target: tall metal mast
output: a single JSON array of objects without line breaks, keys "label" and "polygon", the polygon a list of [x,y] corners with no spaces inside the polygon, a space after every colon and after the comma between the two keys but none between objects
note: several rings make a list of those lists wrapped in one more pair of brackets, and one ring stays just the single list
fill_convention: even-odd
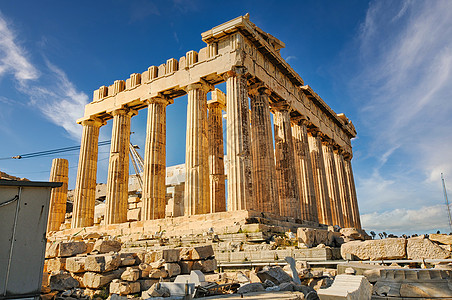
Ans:
[{"label": "tall metal mast", "polygon": [[441,179],[442,181],[443,189],[445,200],[446,205],[448,213],[449,221],[449,225],[451,233],[452,231],[452,220],[450,208],[447,194],[445,182],[443,175],[443,173],[441,173]]}]

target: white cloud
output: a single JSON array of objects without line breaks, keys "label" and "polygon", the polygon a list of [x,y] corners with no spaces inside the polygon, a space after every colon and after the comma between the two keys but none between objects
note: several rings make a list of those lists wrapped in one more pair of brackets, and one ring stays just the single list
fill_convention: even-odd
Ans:
[{"label": "white cloud", "polygon": [[443,232],[447,232],[450,230],[448,224],[447,207],[444,205],[437,205],[433,206],[422,207],[418,209],[406,209],[402,208],[379,213],[375,212],[368,214],[361,215],[362,226],[368,231],[372,230],[378,232],[383,232],[401,234],[424,233],[435,232],[439,230]]},{"label": "white cloud", "polygon": [[81,126],[75,123],[76,119],[83,115],[84,107],[88,102],[89,98],[85,93],[79,92],[63,71],[46,60],[44,69],[39,70],[28,60],[26,51],[19,47],[14,34],[1,14],[0,15],[0,75],[6,76],[11,73],[18,82],[17,89],[21,92],[29,97],[30,104],[36,108],[48,119],[55,124],[62,127],[74,138],[78,140],[81,135]]},{"label": "white cloud", "polygon": [[7,73],[13,73],[15,78],[20,81],[35,79],[39,77],[39,73],[33,65],[26,59],[25,54],[25,50],[18,46],[15,41],[15,37],[12,31],[8,28],[8,24],[1,14],[0,15],[0,75],[3,75]]},{"label": "white cloud", "polygon": [[452,103],[451,99],[452,73],[452,40],[444,37],[452,36],[452,1],[375,1],[370,4],[355,47],[359,52],[358,58],[359,66],[350,85],[360,104],[357,123],[370,141],[368,144],[360,143],[361,161],[355,161],[355,165],[360,166],[356,175],[358,194],[363,214],[363,222],[375,227],[382,226],[379,230],[396,231],[410,230],[411,226],[416,226],[417,230],[433,230],[434,226],[439,226],[442,222],[424,219],[413,225],[413,220],[425,210],[425,218],[429,217],[435,220],[441,219],[445,208],[439,209],[438,204],[443,202],[439,177],[441,172],[452,179]]}]

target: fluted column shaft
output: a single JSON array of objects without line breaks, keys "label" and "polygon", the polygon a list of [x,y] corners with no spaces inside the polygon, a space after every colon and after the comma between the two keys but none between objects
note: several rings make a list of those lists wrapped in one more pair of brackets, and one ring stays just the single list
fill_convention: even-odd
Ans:
[{"label": "fluted column shaft", "polygon": [[211,213],[226,211],[225,179],[224,166],[224,156],[223,133],[223,124],[222,113],[223,105],[218,102],[208,104],[208,128],[209,150],[209,163],[210,185],[210,203]]},{"label": "fluted column shaft", "polygon": [[274,116],[275,138],[276,175],[279,194],[279,205],[280,215],[288,217],[292,217],[297,219],[301,219],[301,209],[298,183],[297,179],[293,146],[289,108],[287,105],[281,105],[275,108]]},{"label": "fluted column shaft", "polygon": [[256,206],[254,209],[263,212],[267,212],[279,215],[278,190],[276,182],[276,173],[274,152],[269,103],[269,95],[270,91],[266,88],[261,86],[250,88],[251,106],[251,140],[253,163],[253,191],[255,196]]},{"label": "fluted column shaft", "polygon": [[345,169],[347,177],[349,193],[350,193],[350,199],[353,216],[353,221],[355,229],[356,228],[361,229],[361,226],[359,210],[358,205],[356,192],[354,180],[353,172],[351,164],[351,158],[352,157],[349,156],[345,157]]},{"label": "fluted column shaft", "polygon": [[317,208],[319,223],[323,224],[332,225],[332,217],[327,185],[326,180],[324,161],[323,157],[321,140],[318,132],[314,130],[308,130],[308,137],[311,159],[312,169],[314,181],[317,204]]},{"label": "fluted column shaft", "polygon": [[301,208],[301,219],[318,222],[317,206],[314,181],[307,133],[306,120],[302,119],[296,123],[292,123],[292,130],[294,150],[296,173],[298,179]]},{"label": "fluted column shaft", "polygon": [[229,162],[228,169],[228,211],[251,209],[255,208],[252,189],[253,185],[251,146],[250,120],[249,111],[247,87],[247,80],[245,77],[246,69],[242,67],[238,67],[231,71],[225,75],[227,88],[226,102],[227,110],[227,153]]},{"label": "fluted column shaft", "polygon": [[353,212],[351,206],[350,196],[348,186],[347,176],[345,171],[345,167],[343,155],[340,149],[334,150],[334,155],[336,166],[338,178],[339,188],[339,192],[341,204],[343,215],[343,227],[354,227],[353,216]]},{"label": "fluted column shaft", "polygon": [[206,94],[211,87],[203,84],[192,84],[187,87],[188,98],[187,115],[186,150],[186,159],[185,163],[186,169],[185,194],[184,205],[185,215],[205,214],[210,212],[209,175],[208,155],[207,118],[207,105]]},{"label": "fluted column shaft", "polygon": [[48,223],[47,228],[47,232],[54,231],[58,231],[62,223],[63,225],[65,218],[67,197],[68,187],[68,160],[60,158],[55,158],[52,162],[51,172],[49,180],[51,182],[61,182],[63,183],[62,187],[54,188],[51,191]]},{"label": "fluted column shaft", "polygon": [[166,177],[166,106],[172,102],[172,100],[161,97],[159,98],[153,98],[148,100],[148,113],[146,133],[146,139],[144,160],[142,201],[143,205],[142,212],[142,220],[160,219],[165,217],[166,197],[166,187],[165,183]]},{"label": "fluted column shaft", "polygon": [[95,195],[97,168],[99,128],[105,123],[99,119],[90,119],[81,122],[83,128],[80,152],[75,190],[74,195],[74,201],[71,227],[75,228],[92,226],[94,223],[94,217]]},{"label": "fluted column shaft", "polygon": [[122,223],[127,221],[128,195],[129,163],[130,126],[131,120],[131,116],[137,112],[126,108],[121,108],[112,112],[113,116],[113,120],[111,144],[109,164],[107,184],[106,199],[105,224],[109,224]]},{"label": "fluted column shaft", "polygon": [[339,194],[339,190],[336,166],[334,158],[333,147],[329,140],[324,140],[322,143],[322,148],[324,159],[325,170],[326,176],[326,180],[328,188],[328,192],[331,209],[332,219],[332,225],[338,225],[343,228],[343,216],[341,203]]}]

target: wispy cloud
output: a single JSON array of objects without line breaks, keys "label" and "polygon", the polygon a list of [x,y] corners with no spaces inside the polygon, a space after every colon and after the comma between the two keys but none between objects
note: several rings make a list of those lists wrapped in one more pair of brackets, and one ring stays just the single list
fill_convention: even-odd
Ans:
[{"label": "wispy cloud", "polygon": [[8,24],[1,14],[0,15],[0,75],[2,76],[12,72],[16,80],[23,81],[36,79],[39,77],[39,73],[37,69],[27,60],[26,55],[26,51],[17,44],[15,40],[15,36],[12,31],[8,28]]},{"label": "wispy cloud", "polygon": [[45,59],[44,68],[39,69],[31,63],[25,50],[19,46],[16,36],[4,18],[0,13],[0,76],[4,76],[12,75],[17,82],[17,89],[29,98],[29,103],[45,116],[49,120],[55,124],[62,127],[74,138],[79,139],[81,132],[80,126],[75,123],[76,119],[83,115],[84,107],[88,102],[89,98],[85,93],[78,91],[74,85],[62,70]]},{"label": "wispy cloud", "polygon": [[[447,174],[452,178],[452,105],[451,97],[452,75],[452,40],[444,37],[452,36],[452,1],[375,1],[370,4],[355,47],[360,52],[356,56],[360,67],[350,85],[354,95],[360,100],[360,108],[358,115],[361,133],[365,131],[371,142],[359,151],[367,153],[363,161],[356,162],[359,166],[374,169],[370,171],[362,169],[357,178],[358,195],[364,211],[379,211],[372,214],[366,214],[367,222],[362,222],[373,228],[380,224],[390,227],[393,222],[385,224],[370,216],[381,216],[380,212],[405,206],[406,213],[416,211],[419,206],[433,207],[442,200],[440,193],[431,193],[440,190],[439,180],[440,172]],[[400,218],[397,222],[398,229],[413,227],[410,218]],[[432,214],[439,211],[429,210]]]},{"label": "wispy cloud", "polygon": [[[421,207],[418,209],[406,209],[402,208],[378,213],[377,211],[369,214],[365,214],[361,216],[363,226],[369,228],[369,224],[373,230],[383,232],[401,234],[426,233],[440,231],[445,232],[449,231],[446,205],[436,205],[434,206]],[[410,227],[406,225],[410,223]]]}]

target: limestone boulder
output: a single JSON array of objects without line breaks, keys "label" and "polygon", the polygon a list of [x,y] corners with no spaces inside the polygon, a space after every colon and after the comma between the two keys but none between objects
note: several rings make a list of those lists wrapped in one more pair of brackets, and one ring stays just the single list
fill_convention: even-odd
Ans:
[{"label": "limestone boulder", "polygon": [[168,274],[169,277],[177,276],[177,275],[181,274],[181,267],[176,263],[165,263],[163,266],[164,270],[166,270]]},{"label": "limestone boulder", "polygon": [[342,236],[347,240],[370,240],[371,238],[364,230],[355,228],[344,228],[340,229],[340,231],[341,236]]},{"label": "limestone boulder", "polygon": [[120,253],[120,255],[121,261],[120,266],[128,266],[135,265],[137,262],[137,260],[134,254],[132,253]]},{"label": "limestone boulder", "polygon": [[86,257],[85,262],[85,271],[100,272],[108,272],[114,270],[118,268],[121,262],[121,257],[117,254],[102,254],[98,255],[91,255]]},{"label": "limestone boulder", "polygon": [[83,282],[86,287],[91,288],[97,289],[109,283],[114,279],[119,279],[121,275],[124,270],[119,269],[114,271],[113,271],[100,274],[101,273],[88,272],[84,273],[83,278]]},{"label": "limestone boulder", "polygon": [[360,275],[347,275],[344,274],[336,276],[336,277],[333,283],[329,288],[324,289],[320,289],[316,292],[321,300],[345,299],[354,300],[370,300],[372,296],[372,286],[364,276]]},{"label": "limestone boulder", "polygon": [[170,292],[168,288],[160,285],[159,283],[155,283],[147,290],[142,292],[141,298],[143,299],[147,299],[153,297],[168,297],[170,296]]},{"label": "limestone boulder", "polygon": [[140,276],[140,270],[136,267],[127,267],[125,271],[121,274],[121,279],[127,281],[133,281],[133,282],[138,280]]},{"label": "limestone boulder", "polygon": [[257,276],[260,278],[261,282],[265,282],[265,280],[269,280],[276,284],[277,285],[279,285],[284,282],[290,282],[293,280],[292,279],[282,268],[278,267],[265,267],[265,268],[257,273]]},{"label": "limestone boulder", "polygon": [[59,257],[63,257],[76,256],[74,255],[85,253],[87,249],[87,246],[85,242],[81,241],[76,241],[78,242],[63,242],[59,243],[58,254]]},{"label": "limestone boulder", "polygon": [[46,260],[46,267],[48,272],[58,273],[60,270],[65,270],[66,262],[66,258],[61,258],[57,257],[55,258]]},{"label": "limestone boulder", "polygon": [[66,270],[71,272],[73,273],[77,273],[84,272],[85,270],[85,257],[68,257],[66,261]]},{"label": "limestone boulder", "polygon": [[304,244],[309,248],[313,247],[315,244],[315,229],[309,228],[301,228],[301,227],[297,229],[297,234],[298,242]]},{"label": "limestone boulder", "polygon": [[121,242],[120,242],[116,240],[108,240],[98,239],[95,243],[93,249],[93,251],[96,251],[100,253],[119,252],[121,249]]},{"label": "limestone boulder", "polygon": [[177,262],[179,261],[179,257],[180,249],[164,249],[156,252],[154,261],[157,261],[161,259],[165,260],[165,262]]},{"label": "limestone boulder", "polygon": [[444,249],[434,243],[428,239],[416,237],[408,239],[407,248],[407,253],[408,259],[445,259],[451,257],[451,252]]},{"label": "limestone boulder", "polygon": [[162,269],[150,269],[149,272],[148,277],[154,279],[164,278],[168,277],[168,272],[166,270]]},{"label": "limestone boulder", "polygon": [[441,244],[448,245],[452,245],[452,235],[440,234],[430,234],[429,237],[430,240],[436,242],[437,242]]},{"label": "limestone boulder", "polygon": [[264,285],[261,283],[249,283],[242,285],[237,291],[238,294],[242,294],[256,292],[260,292],[265,290]]},{"label": "limestone boulder", "polygon": [[79,282],[71,276],[71,274],[67,272],[61,272],[50,276],[49,281],[50,289],[56,291],[63,291],[78,287],[79,286]]},{"label": "limestone boulder", "polygon": [[353,241],[345,243],[341,246],[341,256],[345,259],[350,259],[350,256],[354,256],[361,260],[380,260],[397,259],[401,259],[406,257],[406,239],[402,238],[386,238],[388,239],[379,240]]},{"label": "limestone boulder", "polygon": [[208,259],[206,260],[202,260],[194,261],[192,266],[191,270],[199,270],[203,272],[203,273],[207,273],[215,271],[217,268],[217,263],[216,259]]},{"label": "limestone boulder", "polygon": [[138,282],[133,282],[123,281],[116,279],[115,279],[110,283],[109,290],[110,290],[110,294],[127,295],[137,293],[141,292],[140,291],[140,283]]},{"label": "limestone boulder", "polygon": [[214,256],[214,252],[212,246],[213,245],[208,245],[204,246],[194,247],[192,252],[191,259],[194,260],[202,260],[210,258]]}]

